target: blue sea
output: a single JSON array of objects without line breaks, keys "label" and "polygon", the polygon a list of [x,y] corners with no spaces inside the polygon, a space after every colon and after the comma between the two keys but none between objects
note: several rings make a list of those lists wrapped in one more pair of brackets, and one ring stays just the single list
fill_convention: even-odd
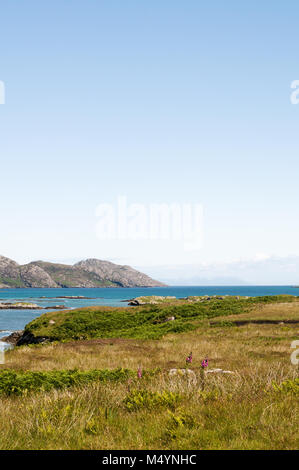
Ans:
[{"label": "blue sea", "polygon": [[[74,308],[90,306],[113,306],[124,307],[128,304],[122,301],[144,295],[154,295],[173,296],[180,298],[195,295],[229,295],[252,296],[275,295],[284,294],[299,295],[299,290],[290,286],[192,286],[188,287],[184,286],[175,286],[171,287],[143,288],[96,288],[90,289],[86,288],[50,289],[14,289],[0,290],[0,302],[29,301],[43,307],[49,307],[53,305],[63,305],[67,308]],[[32,320],[42,314],[52,310],[0,310],[0,337],[6,336],[12,331],[24,329],[25,325]],[[80,296],[89,297],[86,299],[62,299],[61,296]]]}]

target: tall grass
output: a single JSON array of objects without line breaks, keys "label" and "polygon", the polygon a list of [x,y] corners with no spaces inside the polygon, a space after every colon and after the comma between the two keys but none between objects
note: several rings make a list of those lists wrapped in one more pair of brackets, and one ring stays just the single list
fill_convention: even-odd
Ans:
[{"label": "tall grass", "polygon": [[[0,449],[251,449],[294,449],[298,447],[298,401],[295,396],[288,394],[281,396],[272,389],[272,378],[280,378],[280,370],[269,369],[265,377],[261,378],[258,371],[250,376],[238,375],[231,380],[226,377],[209,377],[204,392],[182,380],[176,381],[170,380],[166,374],[161,374],[145,384],[133,383],[133,392],[128,388],[128,384],[120,382],[95,382],[65,390],[53,390],[46,393],[31,394],[25,397],[3,398],[0,403]],[[140,403],[140,396],[144,399]]]},{"label": "tall grass", "polygon": [[[297,449],[299,445],[298,369],[290,363],[291,341],[298,333],[296,324],[250,324],[238,327],[210,326],[208,320],[200,322],[197,329],[180,334],[170,334],[159,340],[121,339],[95,339],[30,347],[26,346],[9,351],[6,356],[6,364],[0,367],[0,375],[12,373],[13,377],[50,380],[50,388],[42,390],[41,383],[28,392],[20,394],[2,394],[0,402],[0,449],[9,449]],[[209,367],[228,369],[235,373],[231,375],[205,375],[204,391],[200,379],[200,364],[204,357],[209,357]],[[195,373],[197,381],[189,381],[185,375],[169,377],[169,368],[185,368],[186,355],[192,350],[192,362],[189,366]],[[299,305],[281,303],[281,311],[284,318],[299,318]],[[271,314],[272,304],[266,303],[262,309],[258,303],[253,314],[265,317]],[[118,367],[132,371],[120,379],[110,380]],[[93,371],[107,370],[107,380],[101,382]],[[72,373],[65,370],[76,369],[82,381],[71,381]],[[63,386],[52,387],[54,379],[62,380]],[[142,378],[137,378],[137,368],[142,366]]]}]

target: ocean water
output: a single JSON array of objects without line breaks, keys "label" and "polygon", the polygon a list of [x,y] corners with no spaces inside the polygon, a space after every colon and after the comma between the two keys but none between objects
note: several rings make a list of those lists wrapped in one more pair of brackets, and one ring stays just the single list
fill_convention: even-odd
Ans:
[{"label": "ocean water", "polygon": [[[143,288],[102,288],[84,289],[80,288],[58,289],[14,289],[0,290],[0,302],[30,301],[44,307],[55,305],[63,305],[67,308],[74,308],[90,306],[113,306],[124,307],[128,304],[122,301],[144,295],[153,295],[174,296],[178,298],[185,297],[192,295],[230,295],[251,296],[278,295],[282,294],[299,295],[299,290],[290,286],[184,286],[175,286],[171,287]],[[0,337],[6,336],[12,331],[24,329],[25,325],[38,316],[52,310],[0,310]],[[61,296],[84,296],[89,298],[77,300],[57,298]]]}]

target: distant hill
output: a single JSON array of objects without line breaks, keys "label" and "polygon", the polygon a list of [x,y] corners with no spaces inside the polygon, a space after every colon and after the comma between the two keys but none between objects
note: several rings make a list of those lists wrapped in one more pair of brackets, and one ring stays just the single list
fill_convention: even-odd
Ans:
[{"label": "distant hill", "polygon": [[78,287],[82,288],[105,287],[157,287],[166,285],[128,266],[118,265],[107,261],[103,261],[96,259],[90,259],[78,262],[74,265],[52,263],[41,261],[37,261],[24,265],[20,265],[14,261],[6,257],[0,256],[0,289],[9,288],[64,288]]}]

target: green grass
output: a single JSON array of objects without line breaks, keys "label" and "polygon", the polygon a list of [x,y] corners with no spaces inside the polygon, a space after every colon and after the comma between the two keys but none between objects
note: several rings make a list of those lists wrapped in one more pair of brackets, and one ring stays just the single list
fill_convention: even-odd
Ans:
[{"label": "green grass", "polygon": [[281,393],[282,395],[284,394],[297,395],[299,398],[299,377],[293,380],[288,380],[283,382],[279,385],[275,383],[273,385],[274,390],[277,392]]},{"label": "green grass", "polygon": [[[292,338],[298,337],[298,325],[294,323],[288,325],[273,323],[258,324],[254,323],[231,327],[210,325],[209,316],[238,309],[249,309],[240,315],[244,318],[264,318],[299,319],[299,304],[284,297],[275,299],[272,303],[265,299],[236,304],[222,302],[219,309],[213,299],[207,308],[204,303],[194,309],[193,304],[189,304],[188,309],[180,309],[181,319],[199,325],[197,329],[180,334],[169,334],[158,340],[116,338],[79,341],[52,342],[34,347],[25,346],[10,350],[5,354],[6,363],[0,366],[0,382],[2,389],[0,404],[0,449],[63,449],[70,450],[149,449],[178,450],[193,449],[299,449],[298,368],[290,362]],[[173,368],[184,368],[186,355],[193,351],[193,361],[190,367],[197,379],[189,381],[186,375],[170,376],[168,371]],[[102,315],[115,313],[120,322],[119,312],[129,318],[151,312],[146,307],[127,309],[100,309]],[[220,374],[207,374],[203,380],[200,373],[200,364],[204,357],[209,357],[209,368],[220,368],[234,372],[230,375]],[[55,313],[40,318],[55,318],[55,326],[65,322],[65,312]],[[137,367],[142,368],[142,378],[137,378]],[[116,329],[110,325],[110,334],[116,333]],[[87,309],[90,315],[100,310]],[[154,329],[160,323],[152,323]],[[200,314],[207,316],[202,321]],[[225,315],[223,321],[231,319]],[[155,315],[161,314],[160,307]]]},{"label": "green grass", "polygon": [[135,372],[127,369],[119,369],[111,370],[106,369],[102,370],[92,370],[88,371],[70,370],[55,370],[44,372],[17,372],[13,370],[0,370],[0,395],[22,395],[31,392],[35,392],[42,391],[47,392],[53,389],[63,389],[72,387],[78,385],[85,385],[92,382],[123,381],[135,376]]},{"label": "green grass", "polygon": [[13,279],[0,277],[0,283],[4,284],[12,288],[20,288],[25,287],[25,285],[22,281],[21,279]]},{"label": "green grass", "polygon": [[[167,305],[149,305],[127,308],[90,307],[68,311],[47,313],[37,318],[26,326],[26,332],[30,332],[36,337],[46,337],[53,341],[63,341],[98,338],[127,338],[150,339],[161,339],[165,334],[186,332],[196,329],[203,320],[232,315],[238,315],[252,309],[258,305],[270,303],[281,303],[297,301],[297,297],[287,296],[267,296],[238,300],[232,297],[224,300],[213,299],[209,301],[189,303],[182,301]],[[167,317],[175,316],[175,321],[167,321]]]},{"label": "green grass", "polygon": [[175,409],[179,404],[182,400],[183,396],[181,394],[168,391],[169,390],[164,390],[161,392],[153,391],[146,389],[134,389],[126,396],[123,402],[127,410],[132,412],[134,411],[138,411],[144,408],[151,410],[157,408],[162,408]]}]

